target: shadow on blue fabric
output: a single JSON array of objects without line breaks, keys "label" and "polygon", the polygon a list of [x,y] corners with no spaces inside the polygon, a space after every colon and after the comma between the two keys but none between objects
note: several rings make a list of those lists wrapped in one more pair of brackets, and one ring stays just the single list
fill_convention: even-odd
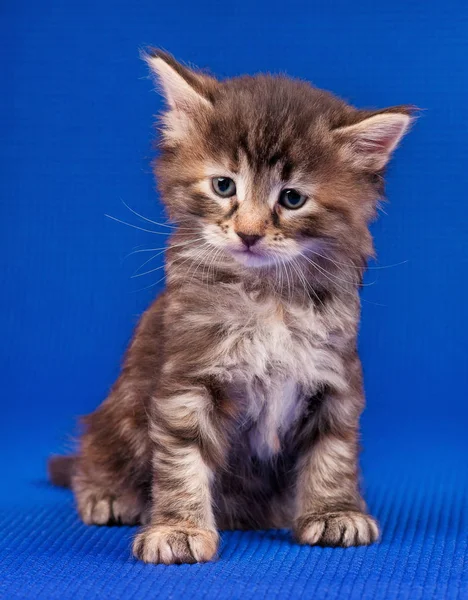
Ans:
[{"label": "shadow on blue fabric", "polygon": [[[466,112],[468,85],[468,4],[463,1],[414,3],[399,1],[377,5],[373,2],[252,2],[219,3],[207,0],[174,3],[85,0],[79,3],[21,0],[3,4],[1,24],[4,65],[0,72],[2,133],[1,156],[2,257],[0,311],[2,388],[0,530],[0,599],[211,598],[444,599],[468,598],[467,403],[468,376],[466,307],[468,252],[468,154]],[[379,258],[376,265],[393,267],[370,271],[363,297],[363,317],[360,342],[365,371],[368,406],[363,418],[363,483],[370,508],[383,524],[382,542],[369,548],[337,549],[299,547],[286,532],[224,532],[220,560],[207,565],[153,566],[136,562],[129,551],[133,529],[86,527],[78,521],[70,493],[52,488],[44,481],[46,456],[73,447],[74,417],[92,410],[104,397],[118,371],[121,355],[139,316],[163,284],[158,273],[130,280],[143,258],[134,249],[163,246],[165,237],[130,228],[103,217],[106,213],[128,222],[131,216],[120,200],[152,219],[164,219],[150,171],[152,120],[160,105],[137,49],[150,43],[167,49],[180,59],[208,68],[221,77],[262,71],[285,72],[331,90],[361,108],[413,103],[424,111],[397,153],[388,175],[389,204],[373,228]]]}]

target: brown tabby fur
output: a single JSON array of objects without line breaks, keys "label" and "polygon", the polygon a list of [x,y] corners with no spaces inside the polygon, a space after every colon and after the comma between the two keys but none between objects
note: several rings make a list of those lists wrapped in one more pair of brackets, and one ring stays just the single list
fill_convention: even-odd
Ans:
[{"label": "brown tabby fur", "polygon": [[[133,543],[135,556],[147,562],[179,563],[211,560],[217,553],[218,528],[254,528],[291,527],[299,543],[339,546],[370,544],[378,538],[378,525],[368,514],[358,486],[358,420],[364,405],[361,368],[355,345],[360,313],[359,289],[366,262],[374,253],[368,226],[381,193],[384,165],[409,123],[410,108],[402,106],[380,111],[361,111],[304,82],[273,76],[240,77],[222,82],[184,67],[164,52],[154,52],[145,58],[159,78],[169,105],[161,120],[160,155],[154,168],[161,193],[175,227],[166,255],[167,287],[142,317],[128,350],[121,373],[109,396],[95,412],[86,417],[78,455],[50,459],[51,481],[73,488],[80,516],[86,524],[145,524]],[[301,188],[310,199],[296,212],[277,205],[274,194],[283,187]],[[238,195],[227,199],[216,198],[206,182],[213,176],[228,176],[238,177]],[[238,232],[261,236],[259,259],[244,250]]]}]

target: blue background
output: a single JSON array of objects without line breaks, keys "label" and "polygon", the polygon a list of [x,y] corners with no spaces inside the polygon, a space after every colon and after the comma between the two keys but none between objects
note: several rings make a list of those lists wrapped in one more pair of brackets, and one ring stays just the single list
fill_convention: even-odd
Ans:
[{"label": "blue background", "polygon": [[[468,155],[466,107],[468,87],[468,4],[464,2],[297,2],[176,2],[101,0],[79,2],[9,0],[1,8],[0,133],[1,137],[0,336],[1,401],[0,598],[182,597],[189,590],[192,597],[267,597],[468,598],[467,536],[467,335]],[[54,490],[45,483],[46,455],[73,447],[76,416],[92,410],[102,400],[118,372],[119,363],[136,321],[160,287],[161,270],[132,280],[131,275],[151,254],[137,253],[125,258],[134,249],[163,247],[165,235],[141,232],[106,218],[105,213],[146,228],[121,202],[157,221],[163,218],[150,169],[153,114],[161,107],[137,50],[148,44],[166,48],[178,58],[209,69],[220,77],[264,71],[285,72],[335,92],[360,108],[412,103],[422,108],[420,118],[397,152],[388,174],[388,203],[373,229],[379,258],[373,266],[400,265],[369,271],[363,297],[361,340],[368,404],[363,420],[363,471],[369,505],[385,527],[381,545],[368,548],[341,550],[296,547],[284,533],[224,534],[221,560],[214,565],[171,567],[138,565],[129,555],[130,529],[86,528],[77,521],[69,492]]]}]

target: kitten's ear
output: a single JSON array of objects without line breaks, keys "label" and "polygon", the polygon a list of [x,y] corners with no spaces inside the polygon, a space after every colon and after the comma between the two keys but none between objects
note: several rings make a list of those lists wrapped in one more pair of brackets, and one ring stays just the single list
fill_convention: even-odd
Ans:
[{"label": "kitten's ear", "polygon": [[142,53],[142,57],[148,64],[158,84],[161,88],[170,110],[189,112],[198,111],[201,107],[211,107],[211,94],[217,82],[212,78],[194,71],[178,63],[170,54],[160,50],[150,49],[146,52]]},{"label": "kitten's ear", "polygon": [[414,109],[410,107],[403,106],[388,109],[374,113],[370,113],[366,111],[361,112],[361,119],[356,123],[338,128],[333,131],[334,136],[342,145],[342,150],[345,158],[358,168],[376,171],[383,169],[389,160],[393,151],[407,131],[412,121],[411,115]]}]

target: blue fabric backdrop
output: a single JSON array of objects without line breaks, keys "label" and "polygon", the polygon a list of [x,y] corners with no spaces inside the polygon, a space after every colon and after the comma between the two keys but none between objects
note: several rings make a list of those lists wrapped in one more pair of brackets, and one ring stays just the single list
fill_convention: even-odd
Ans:
[{"label": "blue fabric backdrop", "polygon": [[[1,8],[0,130],[1,142],[0,330],[1,334],[0,505],[0,598],[254,598],[468,598],[467,537],[467,332],[466,307],[468,246],[468,150],[467,99],[468,3],[460,1],[394,2],[249,2],[176,2],[101,0],[75,2],[6,0]],[[174,567],[144,566],[130,557],[130,528],[86,528],[77,521],[70,493],[50,488],[45,482],[46,455],[71,448],[75,416],[92,410],[106,395],[135,322],[162,285],[160,270],[138,279],[130,276],[147,257],[140,252],[125,258],[135,248],[163,247],[165,236],[138,231],[106,218],[105,214],[144,226],[120,201],[153,219],[163,218],[150,171],[152,116],[161,106],[137,52],[146,43],[164,47],[179,57],[224,76],[263,71],[286,72],[331,90],[362,108],[412,102],[423,109],[416,125],[397,153],[388,175],[389,202],[374,229],[379,258],[374,266],[399,265],[370,271],[363,295],[362,349],[369,405],[363,419],[363,473],[370,507],[383,524],[383,539],[379,546],[346,550],[297,547],[283,532],[225,534],[218,564]]]}]

